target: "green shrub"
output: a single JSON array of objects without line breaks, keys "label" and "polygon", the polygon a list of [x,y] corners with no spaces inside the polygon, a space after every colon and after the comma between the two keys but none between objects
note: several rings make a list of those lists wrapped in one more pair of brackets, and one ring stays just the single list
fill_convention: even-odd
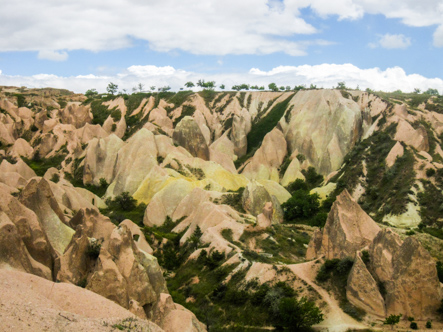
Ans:
[{"label": "green shrub", "polygon": [[315,216],[319,212],[320,208],[319,197],[317,194],[310,194],[303,190],[297,190],[290,199],[281,205],[284,212],[284,218],[286,222],[299,220],[302,219],[308,219]]},{"label": "green shrub", "polygon": [[317,173],[314,167],[310,167],[306,170],[302,170],[303,175],[305,176],[305,180],[308,185],[309,189],[312,189],[317,187],[320,186],[324,179],[323,176]]},{"label": "green shrub", "polygon": [[439,260],[436,264],[436,266],[438,277],[441,283],[442,281],[443,283],[443,263],[440,261]]},{"label": "green shrub", "polygon": [[59,174],[56,173],[55,172],[51,178],[51,181],[55,183],[58,183],[60,179],[60,178]]},{"label": "green shrub", "polygon": [[120,120],[122,115],[120,110],[118,109],[116,109],[112,111],[110,115],[115,122],[121,121]]},{"label": "green shrub", "polygon": [[410,324],[410,328],[414,330],[418,330],[418,326],[416,322],[411,322]]},{"label": "green shrub", "polygon": [[400,321],[401,316],[402,318],[402,314],[398,315],[391,314],[391,315],[387,317],[383,323],[385,325],[391,325],[391,330],[395,324],[396,326]]},{"label": "green shrub", "polygon": [[94,260],[96,260],[99,256],[102,242],[98,240],[91,240],[88,246],[86,253],[87,256]]},{"label": "green shrub", "polygon": [[432,327],[432,321],[427,321],[425,326],[426,326],[427,329],[431,329]]},{"label": "green shrub", "polygon": [[281,327],[286,327],[290,331],[301,331],[308,330],[312,325],[320,323],[324,318],[320,309],[316,306],[314,302],[310,301],[305,297],[300,298],[302,299],[290,298],[283,298],[279,304],[279,313],[278,313],[275,326]]},{"label": "green shrub", "polygon": [[426,171],[426,176],[428,177],[430,177],[434,176],[436,172],[435,169],[431,168],[428,168]]}]

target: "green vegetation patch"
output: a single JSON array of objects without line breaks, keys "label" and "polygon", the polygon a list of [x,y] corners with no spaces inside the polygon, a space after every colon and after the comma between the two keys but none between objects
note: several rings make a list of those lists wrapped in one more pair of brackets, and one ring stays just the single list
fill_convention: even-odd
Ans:
[{"label": "green vegetation patch", "polygon": [[67,155],[63,154],[58,155],[48,158],[39,158],[37,153],[32,159],[22,158],[25,163],[32,169],[33,169],[37,176],[43,176],[49,168],[53,167],[59,169],[61,168],[61,164],[64,160],[66,156]]},{"label": "green vegetation patch", "polygon": [[119,195],[112,199],[108,198],[105,202],[107,206],[106,208],[100,210],[101,213],[109,217],[113,223],[117,225],[121,223],[124,219],[129,219],[141,227],[143,225],[143,221],[144,213],[146,209],[146,204],[142,203],[137,204],[137,202],[128,192],[124,192],[120,195]]},{"label": "green vegetation patch", "polygon": [[180,115],[174,121],[174,126],[175,126],[186,116],[193,116],[196,110],[194,106],[190,105],[183,105],[182,111]]},{"label": "green vegetation patch", "polygon": [[284,114],[290,101],[293,94],[289,94],[287,99],[275,105],[271,110],[265,117],[261,119],[253,126],[251,131],[247,137],[248,149],[248,153],[258,148],[261,144],[266,134],[270,132],[277,124]]}]

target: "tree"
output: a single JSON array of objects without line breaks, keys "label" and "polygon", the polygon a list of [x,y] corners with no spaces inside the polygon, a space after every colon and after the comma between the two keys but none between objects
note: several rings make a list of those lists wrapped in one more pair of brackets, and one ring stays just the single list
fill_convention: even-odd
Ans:
[{"label": "tree", "polygon": [[439,93],[437,89],[433,89],[429,88],[429,89],[425,91],[425,93],[430,95],[434,95],[438,96],[439,94]]},{"label": "tree", "polygon": [[321,310],[316,306],[314,302],[309,301],[305,296],[300,299],[297,299],[293,297],[284,297],[280,302],[278,307],[279,311],[277,322],[279,326],[286,327],[290,331],[299,331],[308,330],[312,325],[320,323],[324,319]]},{"label": "tree", "polygon": [[416,94],[420,94],[421,93],[421,89],[418,88],[414,88],[414,92],[412,93]]},{"label": "tree", "polygon": [[224,90],[225,89],[225,85],[223,84],[222,84],[218,87],[220,87],[220,89]]},{"label": "tree", "polygon": [[337,85],[338,86],[335,88],[340,89],[342,90],[347,89],[346,84],[343,80],[342,82],[338,82]]},{"label": "tree", "polygon": [[195,85],[193,82],[189,81],[185,83],[185,87],[190,88],[194,87]]},{"label": "tree", "polygon": [[286,91],[290,91],[291,89],[291,87],[290,86],[286,86],[285,90],[286,88]]},{"label": "tree", "polygon": [[150,90],[153,91],[156,89],[156,86],[150,86]]},{"label": "tree", "polygon": [[194,248],[197,249],[199,244],[200,244],[200,239],[203,234],[199,226],[198,225],[193,233],[190,238],[190,242],[192,243]]},{"label": "tree", "polygon": [[90,98],[96,95],[98,95],[98,93],[96,89],[90,89],[86,91],[85,94],[86,97]]},{"label": "tree", "polygon": [[169,86],[165,86],[157,89],[159,90],[157,91],[164,92],[168,91],[172,88]]},{"label": "tree", "polygon": [[284,218],[286,222],[295,220],[306,219],[313,217],[318,213],[320,209],[319,196],[315,193],[311,195],[309,192],[302,190],[298,190],[293,194],[294,195],[281,205],[284,212]]},{"label": "tree", "polygon": [[306,89],[305,85],[299,85],[294,87],[294,91],[298,91]]},{"label": "tree", "polygon": [[394,325],[397,325],[400,321],[401,316],[402,318],[402,314],[398,315],[391,314],[389,317],[387,317],[383,323],[385,325],[391,325],[391,329],[393,329]]},{"label": "tree", "polygon": [[274,92],[278,91],[278,86],[274,83],[270,83],[268,86],[269,90],[274,91]]},{"label": "tree", "polygon": [[140,93],[141,92],[142,92],[144,88],[144,84],[140,83],[137,85],[137,87]]},{"label": "tree", "polygon": [[286,90],[285,89],[285,87],[284,86],[280,86],[279,90],[280,89],[282,91]]},{"label": "tree", "polygon": [[110,82],[107,87],[107,92],[113,95],[117,92],[118,88],[118,85],[114,84],[115,83]]}]

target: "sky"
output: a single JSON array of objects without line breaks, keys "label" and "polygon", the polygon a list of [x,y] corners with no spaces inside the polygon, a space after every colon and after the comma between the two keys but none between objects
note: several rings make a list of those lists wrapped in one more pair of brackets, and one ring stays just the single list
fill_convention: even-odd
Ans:
[{"label": "sky", "polygon": [[79,93],[94,88],[103,93],[110,81],[117,84],[120,90],[130,92],[140,82],[147,88],[169,86],[177,92],[188,81],[196,82],[200,79],[216,82],[218,87],[223,83],[228,90],[235,84],[267,85],[273,81],[279,86],[314,85],[325,88],[335,87],[338,82],[346,82],[347,87],[388,91],[401,90],[405,92],[433,88],[443,94],[443,0],[178,0],[38,0],[0,0],[0,85],[65,88]]}]

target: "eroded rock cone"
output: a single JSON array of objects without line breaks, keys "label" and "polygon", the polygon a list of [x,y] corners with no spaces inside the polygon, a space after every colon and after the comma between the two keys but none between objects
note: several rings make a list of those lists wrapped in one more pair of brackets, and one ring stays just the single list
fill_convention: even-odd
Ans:
[{"label": "eroded rock cone", "polygon": [[409,237],[402,241],[398,235],[388,228],[379,232],[369,247],[367,255],[367,264],[365,265],[361,258],[361,253],[357,253],[353,267],[348,278],[347,297],[352,304],[368,312],[382,317],[400,313],[407,317],[413,317],[420,320],[432,319],[441,303],[441,288],[437,273],[435,262],[429,254],[415,238]]},{"label": "eroded rock cone", "polygon": [[63,213],[60,208],[47,180],[43,178],[41,179],[31,179],[20,194],[20,201],[30,209],[34,211],[38,218],[39,222],[51,245],[57,253],[57,255],[61,255],[71,240],[74,233],[73,229],[66,225],[66,221]]},{"label": "eroded rock cone", "polygon": [[356,252],[370,244],[381,228],[366,214],[345,189],[336,199],[328,216],[324,229],[315,233],[308,246],[306,257],[308,259],[313,259],[324,255],[326,259],[332,259],[337,258],[342,259],[346,257],[354,257]]},{"label": "eroded rock cone", "polygon": [[200,128],[193,118],[186,115],[177,125],[173,133],[173,139],[175,143],[183,147],[191,153],[195,157],[197,157],[207,161],[210,159],[209,149],[206,141],[204,136],[201,131]]}]

